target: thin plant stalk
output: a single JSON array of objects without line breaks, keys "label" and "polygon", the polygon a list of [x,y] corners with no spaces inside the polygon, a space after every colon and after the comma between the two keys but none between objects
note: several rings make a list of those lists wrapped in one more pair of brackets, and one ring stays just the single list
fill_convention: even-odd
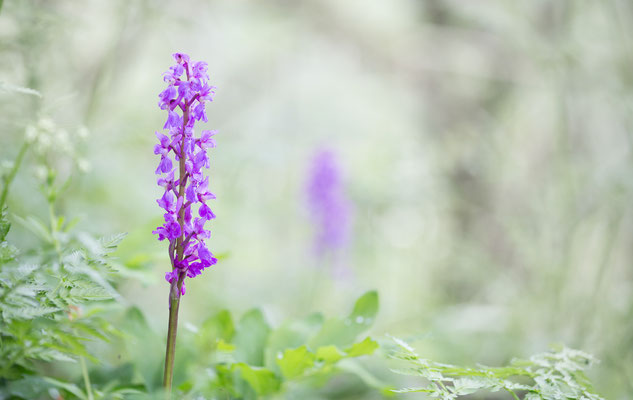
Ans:
[{"label": "thin plant stalk", "polygon": [[[192,63],[188,55],[181,53],[174,53],[176,64],[163,74],[163,79],[169,86],[159,94],[159,108],[168,112],[168,117],[163,128],[169,130],[170,137],[156,131],[159,142],[154,147],[154,154],[162,156],[155,172],[160,177],[156,183],[164,188],[164,193],[156,202],[165,211],[163,224],[151,233],[158,235],[158,241],[169,239],[169,257],[172,269],[165,274],[165,278],[170,284],[168,303],[169,313],[163,381],[166,397],[170,399],[173,380],[177,337],[178,317],[181,296],[185,293],[185,277],[192,278],[200,274],[204,269],[216,264],[217,260],[206,246],[204,239],[210,238],[210,231],[204,229],[204,224],[216,216],[205,202],[211,199],[215,199],[215,195],[208,190],[209,178],[203,176],[202,170],[210,168],[207,149],[215,147],[214,130],[203,130],[199,138],[194,136],[194,126],[196,121],[207,121],[205,110],[205,103],[213,100],[215,87],[208,85],[207,63],[203,61]],[[192,207],[198,213],[194,218]],[[182,109],[182,119],[178,113]],[[174,161],[178,162],[174,170]]]},{"label": "thin plant stalk", "polygon": [[85,388],[88,400],[94,400],[90,379],[85,359],[82,355],[79,357]]},{"label": "thin plant stalk", "polygon": [[175,358],[175,352],[177,332],[178,322],[178,316],[180,300],[180,292],[182,284],[182,279],[179,279],[178,282],[174,282],[171,286],[170,291],[170,298],[169,319],[165,361],[164,376],[163,380],[165,389],[169,398],[171,392],[173,377],[173,370]]},{"label": "thin plant stalk", "polygon": [[[25,142],[20,149],[13,166],[11,170],[7,176],[4,181],[2,192],[0,196],[0,211],[4,207],[8,193],[8,190],[10,185],[14,179],[19,168],[21,164],[26,151],[29,147],[29,143]],[[1,7],[1,0],[0,5]]]},{"label": "thin plant stalk", "polygon": [[[184,281],[185,274],[183,270],[179,275],[178,279],[171,283],[169,297],[169,317],[163,383],[168,398],[170,397],[172,385],[177,333],[178,316],[182,285]],[[179,173],[180,179],[178,193],[179,197],[184,195],[186,180],[185,176],[186,172],[185,167],[185,128],[189,120],[188,107],[186,103],[183,113],[183,134],[179,164]],[[184,251],[182,238],[178,238],[176,242],[176,259],[178,262],[182,260]],[[181,227],[184,225],[184,208],[181,208],[178,214],[178,222]],[[172,268],[176,267],[172,259]]]}]

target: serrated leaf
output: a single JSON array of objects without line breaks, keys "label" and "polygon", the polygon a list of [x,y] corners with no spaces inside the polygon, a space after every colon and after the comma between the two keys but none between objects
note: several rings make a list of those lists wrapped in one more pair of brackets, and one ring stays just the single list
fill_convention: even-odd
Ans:
[{"label": "serrated leaf", "polygon": [[276,361],[279,366],[284,377],[288,379],[292,379],[302,375],[307,370],[314,366],[315,359],[315,355],[308,350],[305,345],[300,347],[295,349],[289,349],[279,354]]},{"label": "serrated leaf", "polygon": [[48,377],[45,377],[44,380],[49,383],[56,387],[66,391],[76,396],[81,399],[86,399],[87,397],[83,391],[76,385],[72,383],[62,381]]},{"label": "serrated leaf", "polygon": [[6,241],[5,240],[5,239],[7,235],[10,230],[11,224],[6,217],[6,212],[2,212],[2,214],[0,217],[0,242]]},{"label": "serrated leaf", "polygon": [[120,243],[127,235],[127,233],[120,233],[100,238],[99,241],[103,249],[106,253],[114,251]]},{"label": "serrated leaf", "polygon": [[0,263],[2,263],[3,264],[15,259],[18,253],[18,249],[16,247],[5,241],[5,242],[0,243]]},{"label": "serrated leaf", "polygon": [[100,339],[107,343],[110,339],[97,329],[87,324],[83,323],[76,323],[72,326],[81,333],[84,333],[90,336]]},{"label": "serrated leaf", "polygon": [[[36,90],[30,88],[18,86],[8,83],[9,82],[0,81],[0,91],[11,93],[18,93],[36,96],[41,98],[42,97],[41,93]],[[3,5],[0,3],[0,7]]]},{"label": "serrated leaf", "polygon": [[25,218],[22,218],[18,216],[15,216],[16,221],[28,230],[33,233],[41,239],[48,243],[53,243],[53,239],[48,227],[44,224],[38,219],[33,216],[29,216]]},{"label": "serrated leaf", "polygon": [[80,286],[77,286],[70,289],[70,295],[76,299],[74,300],[87,301],[98,301],[109,300],[113,298],[112,294],[103,288],[99,286],[84,287]]},{"label": "serrated leaf", "polygon": [[435,393],[437,389],[430,387],[406,387],[408,388],[397,389],[391,390],[395,393],[413,393],[417,392],[428,393]]},{"label": "serrated leaf", "polygon": [[11,318],[32,319],[38,317],[51,314],[61,310],[56,307],[21,307],[17,308],[9,307],[5,307],[4,312],[7,313],[8,317]]},{"label": "serrated leaf", "polygon": [[236,347],[235,345],[226,342],[222,339],[218,339],[216,343],[216,350],[219,352],[231,352],[235,351]]},{"label": "serrated leaf", "polygon": [[[392,370],[393,372],[422,377],[436,385],[430,385],[425,388],[407,388],[397,391],[401,393],[430,390],[431,397],[440,397],[444,399],[454,399],[460,396],[471,394],[481,389],[494,392],[504,389],[511,392],[518,391],[526,391],[533,394],[525,398],[561,399],[566,398],[600,400],[599,396],[593,394],[585,383],[585,378],[576,377],[576,369],[580,375],[583,369],[590,363],[590,356],[578,351],[565,348],[560,350],[536,355],[531,357],[529,361],[519,360],[513,360],[511,367],[491,368],[480,365],[476,368],[464,368],[435,362],[419,358],[408,344],[394,337],[394,340],[399,347],[400,351],[393,353],[392,357],[406,362],[409,368]],[[514,382],[508,378],[532,378],[531,384]]]},{"label": "serrated leaf", "polygon": [[373,353],[379,346],[377,342],[373,340],[369,337],[367,337],[361,342],[353,344],[353,345],[345,350],[347,357],[357,357],[365,355],[369,355]]},{"label": "serrated leaf", "polygon": [[28,376],[21,379],[7,382],[7,391],[12,395],[11,398],[32,399],[38,399],[51,385],[46,380],[36,376]]},{"label": "serrated leaf", "polygon": [[329,345],[327,346],[322,346],[318,348],[315,355],[317,361],[323,362],[327,364],[331,364],[336,362],[343,358],[346,355],[339,348],[333,345]]}]

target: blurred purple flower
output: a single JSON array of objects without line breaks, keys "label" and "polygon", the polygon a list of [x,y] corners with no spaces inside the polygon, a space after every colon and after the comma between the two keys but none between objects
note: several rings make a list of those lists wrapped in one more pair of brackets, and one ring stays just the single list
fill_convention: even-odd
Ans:
[{"label": "blurred purple flower", "polygon": [[[159,109],[167,110],[168,116],[163,128],[169,131],[169,136],[156,132],[159,143],[154,146],[154,153],[161,156],[156,172],[160,177],[156,183],[164,189],[164,193],[157,201],[158,205],[165,210],[164,224],[153,231],[161,241],[167,239],[169,243],[169,254],[173,269],[166,273],[165,279],[173,285],[182,282],[181,294],[185,293],[184,276],[192,278],[198,275],[206,268],[215,264],[217,260],[205,245],[204,239],[210,238],[210,231],[204,229],[205,222],[216,217],[206,202],[211,199],[215,199],[215,195],[208,190],[209,178],[204,176],[202,170],[210,167],[207,149],[215,147],[214,135],[215,131],[203,130],[200,138],[195,137],[194,125],[197,120],[207,121],[205,102],[213,100],[215,87],[208,85],[207,63],[201,61],[192,63],[187,54],[177,53],[173,56],[177,63],[162,75],[168,87],[159,94]],[[197,207],[199,218],[192,219],[192,210],[193,206]],[[178,172],[178,180],[174,177]]]},{"label": "blurred purple flower", "polygon": [[334,252],[346,245],[349,240],[351,216],[351,206],[345,194],[342,179],[342,171],[335,153],[328,149],[321,149],[312,157],[307,187],[308,203],[315,229],[315,241],[314,245],[316,253],[320,257],[329,252]]}]

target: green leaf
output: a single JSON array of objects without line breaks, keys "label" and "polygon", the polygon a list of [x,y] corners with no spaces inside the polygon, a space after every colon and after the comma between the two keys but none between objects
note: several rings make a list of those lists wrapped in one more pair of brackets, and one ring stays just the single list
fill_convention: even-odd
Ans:
[{"label": "green leaf", "polygon": [[235,345],[226,342],[222,339],[218,339],[216,343],[216,348],[218,352],[231,352],[235,351],[236,347]]},{"label": "green leaf", "polygon": [[[53,385],[55,385],[50,378],[43,378],[35,376],[29,376],[22,379],[11,381],[7,383],[7,391],[12,395],[24,399],[35,399],[39,398]],[[79,391],[80,396],[76,396],[83,400],[83,393]],[[14,396],[9,398],[15,398]]]},{"label": "green leaf", "polygon": [[270,370],[260,367],[253,367],[244,363],[233,364],[233,368],[240,371],[242,377],[253,389],[259,396],[265,396],[277,392],[281,387],[281,382],[277,376]]},{"label": "green leaf", "polygon": [[195,340],[198,346],[207,351],[211,351],[219,340],[227,343],[231,342],[235,334],[235,328],[231,314],[228,310],[222,310],[204,321],[195,337]]},{"label": "green leaf", "polygon": [[[460,396],[474,393],[480,390],[495,392],[503,389],[516,396],[515,391],[530,392],[525,398],[536,399],[581,399],[601,400],[601,397],[593,393],[582,373],[593,361],[593,357],[580,351],[566,348],[532,356],[529,361],[515,359],[510,367],[492,368],[479,365],[475,368],[467,368],[439,363],[420,358],[406,342],[393,337],[399,348],[391,357],[407,363],[408,368],[392,370],[393,372],[419,376],[430,382],[429,386],[401,389],[393,392],[399,393],[416,392],[427,392],[432,397],[447,399],[455,399]],[[509,379],[520,380],[521,383]]]},{"label": "green leaf", "polygon": [[346,346],[351,345],[355,340],[357,336],[368,329],[374,320],[378,310],[378,295],[376,291],[370,291],[359,298],[356,302],[352,312],[348,317],[343,319],[337,318],[328,319],[323,325],[318,334],[309,341],[309,347],[314,348],[327,345]]},{"label": "green leaf", "polygon": [[[41,98],[42,97],[41,93],[36,90],[29,88],[18,86],[2,81],[0,81],[0,91],[11,93],[18,93],[36,96]],[[2,2],[0,2],[0,9],[2,6]]]},{"label": "green leaf", "polygon": [[369,355],[373,353],[379,346],[377,342],[373,340],[369,337],[367,337],[361,342],[353,344],[353,345],[345,350],[347,357],[357,357],[365,355]]},{"label": "green leaf", "polygon": [[369,291],[359,298],[356,302],[350,318],[359,323],[364,323],[368,324],[372,322],[376,315],[378,310],[378,295],[377,291]]},{"label": "green leaf", "polygon": [[81,332],[93,337],[98,338],[104,341],[104,342],[108,342],[109,340],[110,339],[97,329],[92,326],[88,323],[77,323],[73,324],[73,326],[77,331]]},{"label": "green leaf", "polygon": [[363,381],[367,385],[380,391],[383,397],[394,397],[394,388],[381,380],[368,371],[359,363],[354,360],[343,360],[338,365],[341,369],[347,372],[355,375]]},{"label": "green leaf", "polygon": [[306,346],[302,346],[295,349],[289,349],[278,355],[277,359],[277,363],[279,366],[284,377],[290,379],[300,376],[307,370],[313,367],[316,358],[314,354],[307,350]]},{"label": "green leaf", "polygon": [[128,333],[126,345],[131,359],[135,360],[140,374],[147,388],[150,390],[160,387],[162,379],[162,371],[164,360],[164,353],[160,353],[154,350],[164,345],[164,337],[159,338],[152,330],[140,309],[136,307],[130,307],[123,316],[121,329]]},{"label": "green leaf", "polygon": [[242,316],[239,322],[234,340],[233,341],[237,348],[235,354],[237,361],[243,362],[255,366],[263,366],[264,356],[264,349],[270,332],[270,328],[266,322],[260,310],[256,309],[252,309]]},{"label": "green leaf", "polygon": [[323,318],[321,314],[317,313],[313,313],[302,319],[285,323],[271,333],[268,340],[265,352],[265,366],[277,372],[279,367],[276,362],[276,358],[279,353],[289,348],[295,348],[304,345],[308,340],[312,336],[320,329],[323,323]]},{"label": "green leaf", "polygon": [[316,357],[317,361],[321,361],[327,364],[331,364],[336,362],[343,358],[345,355],[339,348],[333,345],[329,345],[325,346],[322,346],[317,349],[316,353]]},{"label": "green leaf", "polygon": [[18,253],[18,249],[16,247],[5,241],[5,242],[0,243],[0,263],[5,263],[7,262],[15,259]]},{"label": "green leaf", "polygon": [[109,236],[100,238],[99,241],[105,253],[108,253],[114,251],[122,240],[127,236],[127,233],[119,233]]},{"label": "green leaf", "polygon": [[70,295],[82,301],[100,301],[112,299],[113,297],[111,293],[100,286],[93,286],[89,287],[74,287],[70,289]]},{"label": "green leaf", "polygon": [[49,243],[53,243],[53,239],[49,231],[48,227],[44,224],[38,219],[32,216],[28,216],[28,217],[24,219],[18,216],[15,216],[16,221],[33,233],[41,239]]},{"label": "green leaf", "polygon": [[33,307],[26,307],[14,308],[5,306],[4,313],[5,317],[17,318],[24,319],[31,319],[42,316],[54,313],[60,310],[56,307],[45,307],[41,306]]},{"label": "green leaf", "polygon": [[81,389],[76,385],[71,383],[65,382],[48,377],[45,377],[44,380],[49,383],[72,394],[81,399],[87,399],[87,397]]},{"label": "green leaf", "polygon": [[7,218],[6,211],[2,211],[4,212],[0,212],[0,242],[6,241],[5,240],[5,239],[10,229],[11,225]]}]

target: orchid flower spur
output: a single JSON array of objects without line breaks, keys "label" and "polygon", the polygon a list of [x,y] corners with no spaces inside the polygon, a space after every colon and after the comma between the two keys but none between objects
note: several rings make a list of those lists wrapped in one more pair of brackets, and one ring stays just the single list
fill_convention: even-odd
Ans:
[{"label": "orchid flower spur", "polygon": [[170,311],[164,377],[164,385],[169,394],[171,387],[180,297],[185,294],[185,277],[193,278],[198,275],[205,269],[215,264],[217,260],[205,244],[205,239],[210,238],[210,231],[205,229],[205,223],[216,217],[206,202],[216,197],[209,190],[209,178],[203,175],[203,170],[210,166],[207,150],[216,146],[214,136],[217,131],[203,130],[198,138],[195,134],[194,126],[197,121],[207,122],[205,104],[213,100],[215,87],[208,84],[207,62],[202,61],[192,62],[187,54],[175,53],[173,56],[176,62],[162,77],[169,86],[159,94],[159,108],[167,112],[167,119],[163,127],[167,134],[156,132],[157,142],[153,152],[161,157],[155,173],[159,176],[157,184],[165,190],[157,202],[164,211],[164,224],[153,231],[160,241],[167,240],[171,269],[164,277],[170,284],[169,305]]}]

